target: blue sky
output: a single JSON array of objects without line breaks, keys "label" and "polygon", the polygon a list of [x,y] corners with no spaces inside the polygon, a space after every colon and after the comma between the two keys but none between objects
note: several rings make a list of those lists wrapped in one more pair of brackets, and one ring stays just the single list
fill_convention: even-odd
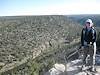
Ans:
[{"label": "blue sky", "polygon": [[100,1],[98,0],[0,0],[0,16],[8,16],[23,15],[60,15],[75,14],[100,14]]}]

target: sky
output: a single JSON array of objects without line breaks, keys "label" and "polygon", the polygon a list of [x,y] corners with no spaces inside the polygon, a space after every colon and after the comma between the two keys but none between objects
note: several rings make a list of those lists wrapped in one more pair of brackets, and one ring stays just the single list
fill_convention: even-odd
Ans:
[{"label": "sky", "polygon": [[25,15],[65,15],[80,14],[100,14],[100,0],[0,0],[0,16],[10,16]]}]

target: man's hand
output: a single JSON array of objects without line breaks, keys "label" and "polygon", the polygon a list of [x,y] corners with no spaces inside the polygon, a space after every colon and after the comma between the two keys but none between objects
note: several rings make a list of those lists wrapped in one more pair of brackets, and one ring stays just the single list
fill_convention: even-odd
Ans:
[{"label": "man's hand", "polygon": [[93,47],[91,46],[93,45],[91,41],[90,44],[88,44],[89,47]]}]

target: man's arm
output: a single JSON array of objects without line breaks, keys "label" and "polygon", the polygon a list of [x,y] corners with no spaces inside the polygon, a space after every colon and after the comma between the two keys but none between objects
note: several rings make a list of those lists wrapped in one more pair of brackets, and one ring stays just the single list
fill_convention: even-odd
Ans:
[{"label": "man's arm", "polygon": [[83,30],[82,28],[81,35],[81,46],[84,46],[84,39]]}]

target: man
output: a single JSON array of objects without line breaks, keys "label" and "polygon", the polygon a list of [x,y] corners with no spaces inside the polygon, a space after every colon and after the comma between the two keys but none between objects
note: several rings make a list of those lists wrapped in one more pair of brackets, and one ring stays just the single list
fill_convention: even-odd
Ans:
[{"label": "man", "polygon": [[89,54],[90,58],[88,66],[89,66],[91,71],[94,71],[95,60],[96,48],[96,32],[93,26],[93,23],[91,19],[88,19],[87,21],[86,19],[85,26],[82,30],[81,39],[81,45],[83,52],[83,62],[82,69],[83,71],[85,67],[86,69],[87,64],[87,60],[86,59]]}]

